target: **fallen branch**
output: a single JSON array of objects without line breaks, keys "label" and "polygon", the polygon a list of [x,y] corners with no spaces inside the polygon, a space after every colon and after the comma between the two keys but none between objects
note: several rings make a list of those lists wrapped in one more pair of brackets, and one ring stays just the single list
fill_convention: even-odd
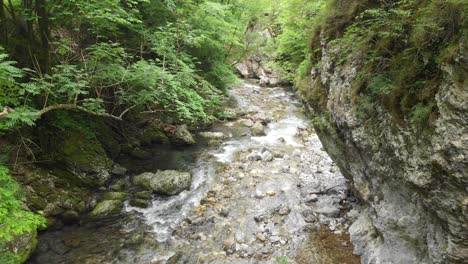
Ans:
[{"label": "fallen branch", "polygon": [[73,104],[56,104],[58,105],[54,105],[44,108],[38,112],[37,111],[37,115],[40,119],[40,117],[48,112],[55,110],[79,110],[92,115],[111,118],[120,121],[122,121],[123,116],[135,106],[133,106],[129,108],[122,112],[121,116],[116,116],[111,114],[105,113],[96,112],[80,106]]},{"label": "fallen branch", "polygon": [[[37,118],[42,118],[40,117],[47,113],[54,110],[77,110],[96,116],[111,118],[116,120],[121,121],[123,120],[123,116],[129,111],[135,107],[135,106],[130,107],[125,110],[118,116],[107,113],[102,113],[93,111],[81,106],[74,104],[58,104],[50,106],[44,108],[36,113],[35,114]],[[9,114],[13,112],[15,112],[15,110],[5,106],[2,112],[0,112],[0,118],[4,118]]]}]

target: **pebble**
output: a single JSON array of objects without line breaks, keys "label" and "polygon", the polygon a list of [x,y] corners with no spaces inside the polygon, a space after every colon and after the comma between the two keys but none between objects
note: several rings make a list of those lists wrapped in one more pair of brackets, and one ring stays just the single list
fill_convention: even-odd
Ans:
[{"label": "pebble", "polygon": [[227,208],[222,208],[219,213],[221,215],[219,216],[225,217],[229,216],[229,210],[225,209]]},{"label": "pebble", "polygon": [[256,236],[256,237],[258,240],[263,242],[266,241],[266,236],[262,233],[258,233]]},{"label": "pebble", "polygon": [[317,202],[318,200],[318,195],[316,194],[312,194],[310,195],[305,198],[305,202],[308,203]]},{"label": "pebble", "polygon": [[227,239],[223,241],[223,244],[224,248],[230,248],[236,244],[235,240],[232,238],[228,239]]},{"label": "pebble", "polygon": [[262,199],[266,197],[266,195],[260,191],[258,189],[255,194],[255,198],[260,199]]},{"label": "pebble", "polygon": [[268,191],[267,190],[266,195],[270,196],[274,196],[277,194],[273,191]]},{"label": "pebble", "polygon": [[291,210],[290,208],[286,206],[282,206],[282,208],[281,206],[278,212],[278,214],[282,216],[287,215],[289,214]]},{"label": "pebble", "polygon": [[247,157],[247,159],[250,161],[258,161],[262,160],[262,156],[258,153],[255,152],[250,154]]}]

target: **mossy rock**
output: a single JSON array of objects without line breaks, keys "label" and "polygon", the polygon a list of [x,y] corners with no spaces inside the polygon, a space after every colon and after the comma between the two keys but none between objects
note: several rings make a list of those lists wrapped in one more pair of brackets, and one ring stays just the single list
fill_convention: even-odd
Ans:
[{"label": "mossy rock", "polygon": [[83,185],[94,188],[103,186],[110,179],[110,171],[112,167],[112,163],[99,141],[95,137],[91,137],[84,134],[77,130],[63,132],[66,133],[59,138],[61,138],[60,142],[53,147],[52,154],[53,160],[61,166],[74,174],[74,181]]},{"label": "mossy rock", "polygon": [[149,202],[147,200],[141,199],[133,199],[129,201],[129,204],[134,207],[143,208],[148,208],[149,206]]},{"label": "mossy rock", "polygon": [[29,257],[36,248],[38,243],[37,232],[29,232],[31,233],[26,233],[18,235],[8,242],[2,241],[0,239],[0,263],[17,264],[23,263],[27,261]]},{"label": "mossy rock", "polygon": [[107,192],[109,193],[105,193],[102,197],[102,200],[115,200],[123,202],[126,198],[127,197],[127,193],[123,192]]},{"label": "mossy rock", "polygon": [[146,145],[155,144],[169,143],[170,141],[169,139],[161,129],[159,125],[157,123],[153,122],[144,130],[144,131],[140,138],[142,144]]},{"label": "mossy rock", "polygon": [[134,177],[133,182],[137,185],[147,190],[151,190],[156,193],[164,195],[176,195],[184,191],[190,189],[192,177],[191,173],[187,172],[182,172],[171,170],[164,171],[159,171],[156,173],[144,173],[140,175]]},{"label": "mossy rock", "polygon": [[119,214],[123,207],[123,203],[121,201],[117,200],[106,200],[97,204],[97,205],[94,209],[90,214],[91,219],[92,218],[100,218],[107,217]]}]

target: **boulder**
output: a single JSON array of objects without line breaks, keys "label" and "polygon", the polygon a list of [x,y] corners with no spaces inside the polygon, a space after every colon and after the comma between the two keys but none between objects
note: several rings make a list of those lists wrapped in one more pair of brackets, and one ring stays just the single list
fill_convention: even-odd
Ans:
[{"label": "boulder", "polygon": [[106,217],[118,214],[121,210],[123,206],[123,202],[118,200],[104,200],[98,204],[90,214],[90,217],[95,218],[99,218]]},{"label": "boulder", "polygon": [[147,208],[149,206],[149,202],[147,200],[141,199],[133,199],[129,201],[129,204],[134,207],[143,208]]},{"label": "boulder", "polygon": [[145,145],[156,144],[169,143],[169,139],[161,129],[160,125],[155,122],[153,122],[148,125],[148,127],[144,129],[143,133],[140,138],[141,142]]},{"label": "boulder", "polygon": [[115,164],[111,172],[114,175],[119,176],[123,176],[127,173],[127,169],[124,167],[118,164]]},{"label": "boulder", "polygon": [[59,166],[74,174],[73,181],[80,185],[85,185],[94,188],[104,186],[110,178],[110,171],[112,167],[112,162],[108,157],[100,142],[94,137],[87,135],[81,131],[77,130],[70,130],[54,137],[57,140],[49,146],[50,158],[56,162]]},{"label": "boulder", "polygon": [[102,197],[102,200],[117,200],[122,202],[126,199],[127,195],[127,193],[123,192],[107,192],[109,193],[105,193]]},{"label": "boulder", "polygon": [[164,171],[159,171],[156,173],[144,173],[140,175],[134,177],[133,182],[146,190],[150,190],[156,193],[166,195],[176,195],[180,193],[185,190],[189,190],[191,185],[192,175],[188,172],[182,172],[171,170]]},{"label": "boulder", "polygon": [[253,124],[251,128],[252,134],[252,135],[257,136],[264,136],[265,134],[265,128],[261,122],[257,122]]},{"label": "boulder", "polygon": [[182,125],[178,127],[177,127],[173,133],[169,135],[169,137],[172,143],[178,145],[192,145],[196,143],[193,137],[189,131],[186,125]]},{"label": "boulder", "polygon": [[206,139],[215,140],[219,140],[226,139],[227,137],[224,133],[220,132],[200,132],[199,135],[204,138]]}]

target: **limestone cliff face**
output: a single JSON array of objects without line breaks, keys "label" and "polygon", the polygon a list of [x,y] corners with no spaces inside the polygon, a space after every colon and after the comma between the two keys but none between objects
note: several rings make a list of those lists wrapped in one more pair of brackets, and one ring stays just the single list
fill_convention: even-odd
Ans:
[{"label": "limestone cliff face", "polygon": [[357,118],[356,107],[352,101],[352,83],[360,66],[359,59],[348,61],[338,66],[333,64],[328,43],[322,41],[322,56],[320,66],[312,69],[309,93],[313,84],[319,84],[324,94],[321,100],[304,99],[313,113],[327,114],[323,125],[317,126],[317,131],[326,149],[345,175],[351,180],[357,193],[361,196],[365,207],[359,219],[351,226],[350,231],[355,253],[361,255],[363,263],[466,263],[468,257],[468,89],[464,76],[466,72],[467,58],[460,51],[453,64],[440,65],[444,72],[444,80],[435,98],[439,113],[432,132],[423,135],[418,129],[396,123],[389,112],[376,105],[376,113],[372,119]]}]

